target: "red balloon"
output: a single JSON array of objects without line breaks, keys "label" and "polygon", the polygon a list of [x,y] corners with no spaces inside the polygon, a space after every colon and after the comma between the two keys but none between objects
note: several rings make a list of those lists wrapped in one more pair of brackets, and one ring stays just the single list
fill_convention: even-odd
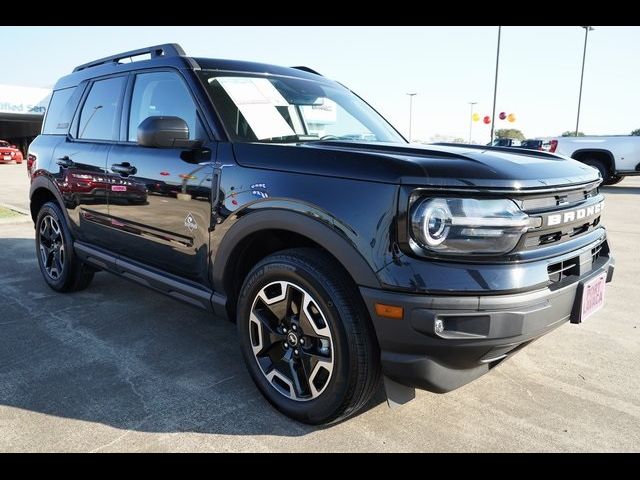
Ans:
[{"label": "red balloon", "polygon": [[500,112],[499,116],[500,120],[504,120],[508,117],[507,116],[506,112]]},{"label": "red balloon", "polygon": [[490,116],[484,116],[483,121],[486,125],[487,124],[491,123],[491,119]]}]

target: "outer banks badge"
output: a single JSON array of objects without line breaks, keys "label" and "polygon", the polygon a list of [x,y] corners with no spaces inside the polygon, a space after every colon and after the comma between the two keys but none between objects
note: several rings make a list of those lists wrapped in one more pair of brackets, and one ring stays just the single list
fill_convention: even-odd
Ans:
[{"label": "outer banks badge", "polygon": [[186,217],[184,223],[185,227],[191,232],[192,232],[198,228],[197,222],[196,221],[193,215],[189,212]]}]

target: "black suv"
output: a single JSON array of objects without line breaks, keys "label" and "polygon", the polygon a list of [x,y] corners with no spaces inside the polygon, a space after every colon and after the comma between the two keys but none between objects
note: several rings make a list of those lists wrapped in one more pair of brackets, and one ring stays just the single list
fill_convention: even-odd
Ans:
[{"label": "black suv", "polygon": [[613,261],[600,219],[603,202],[598,171],[581,163],[543,152],[468,145],[411,145],[366,102],[342,85],[304,67],[287,68],[247,62],[187,57],[178,45],[169,44],[128,52],[84,64],[56,83],[41,134],[31,145],[31,209],[36,231],[36,251],[42,275],[49,286],[60,293],[85,289],[99,270],[111,272],[236,322],[242,352],[257,387],[276,408],[298,421],[317,424],[345,419],[366,405],[382,380],[391,405],[411,400],[415,387],[438,392],[450,391],[486,373],[515,351],[566,321],[580,322],[602,305],[604,285],[613,275]]}]

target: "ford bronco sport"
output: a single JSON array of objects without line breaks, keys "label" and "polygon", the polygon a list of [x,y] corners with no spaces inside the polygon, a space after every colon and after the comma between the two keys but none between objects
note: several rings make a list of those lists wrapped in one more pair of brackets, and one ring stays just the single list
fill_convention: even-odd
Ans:
[{"label": "ford bronco sport", "polygon": [[563,323],[583,321],[603,304],[605,283],[612,279],[614,264],[601,221],[603,202],[598,171],[584,164],[546,152],[470,145],[410,145],[384,118],[348,88],[305,67],[286,68],[249,62],[187,57],[178,45],[167,44],[119,54],[82,65],[56,83],[41,133],[31,145],[31,213],[35,223],[37,259],[45,282],[58,293],[86,289],[97,271],[109,271],[236,322],[241,350],[252,378],[266,399],[289,417],[312,424],[333,423],[354,414],[369,402],[382,380],[390,405],[410,401],[417,388],[444,393],[474,380],[524,346]]}]

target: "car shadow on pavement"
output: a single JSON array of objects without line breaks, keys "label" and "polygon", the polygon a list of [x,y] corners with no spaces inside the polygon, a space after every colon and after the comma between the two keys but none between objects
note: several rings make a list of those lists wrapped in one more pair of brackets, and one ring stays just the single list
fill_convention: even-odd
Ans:
[{"label": "car shadow on pavement", "polygon": [[[191,432],[224,434],[301,436],[316,429],[293,421],[274,410],[259,393],[246,370],[237,343],[235,325],[200,310],[106,273],[99,273],[86,291],[70,294],[59,294],[46,287],[37,266],[33,239],[21,238],[0,239],[0,248],[4,258],[0,272],[0,404],[49,415],[105,424],[120,429],[150,432]],[[369,409],[383,401],[385,396],[379,391]]]}]

